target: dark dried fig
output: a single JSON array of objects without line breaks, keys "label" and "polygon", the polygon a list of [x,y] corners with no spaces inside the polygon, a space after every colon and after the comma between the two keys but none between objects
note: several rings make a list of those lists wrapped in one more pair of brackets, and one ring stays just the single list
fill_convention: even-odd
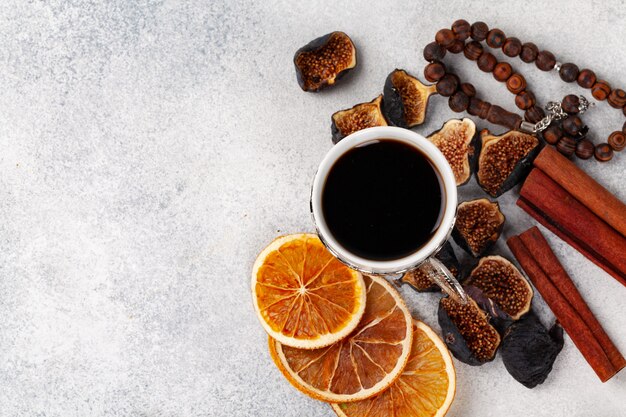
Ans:
[{"label": "dark dried fig", "polygon": [[505,217],[500,210],[498,202],[492,202],[485,198],[462,202],[458,207],[457,212],[457,217],[452,234],[454,239],[457,244],[473,256],[478,257],[485,253],[497,240],[501,233],[505,221]]},{"label": "dark dried fig", "polygon": [[533,388],[537,385],[543,383],[552,369],[555,360],[563,346],[563,329],[556,323],[549,332],[539,320],[535,314],[531,312],[510,326],[502,340],[501,353],[503,362],[508,372],[519,382],[528,388]]},{"label": "dark dried fig", "polygon": [[298,82],[301,88],[305,91],[316,92],[323,88],[334,84],[349,71],[357,66],[357,53],[354,44],[348,35],[342,32],[336,31],[317,38],[301,48],[295,53],[294,62]]},{"label": "dark dried fig", "polygon": [[[471,294],[465,306],[446,296],[440,300],[438,311],[438,320],[442,330],[443,338],[448,348],[458,360],[473,366],[481,365],[494,359],[501,340],[499,333],[491,323],[489,315],[478,306],[478,305]],[[475,296],[478,293],[470,291]]]},{"label": "dark dried fig", "polygon": [[331,118],[332,119],[331,130],[333,143],[337,143],[342,139],[350,134],[363,129],[376,126],[388,126],[381,110],[381,105],[384,97],[380,95],[370,102],[358,104],[349,109],[341,110],[333,114]]},{"label": "dark dried fig", "polygon": [[477,180],[480,186],[493,197],[497,197],[513,187],[524,179],[532,167],[532,162],[541,148],[541,143],[534,135],[512,130],[500,136],[491,135],[486,129],[481,132],[481,150],[478,162]]},{"label": "dark dried fig", "polygon": [[461,120],[453,119],[446,122],[441,129],[433,133],[427,137],[443,154],[450,165],[454,174],[457,186],[463,185],[468,182],[475,168],[475,164],[479,153],[476,146],[477,142],[477,131],[475,123],[470,118],[465,118]]},{"label": "dark dried fig", "polygon": [[388,75],[384,87],[384,96],[383,111],[390,124],[401,127],[408,128],[422,124],[424,121],[430,96],[436,92],[435,85],[425,85],[418,79],[412,76],[402,69],[397,69]]},{"label": "dark dried fig", "polygon": [[[408,284],[418,292],[431,292],[440,291],[440,288],[429,279],[427,274],[425,268],[419,267],[405,273],[399,280],[399,283]],[[444,264],[457,279],[459,278],[459,274],[460,266],[450,242],[446,242],[439,252],[434,256]]]},{"label": "dark dried fig", "polygon": [[474,286],[481,290],[485,295],[491,299],[506,313],[514,320],[518,320],[523,315],[530,311],[533,294],[533,290],[527,280],[515,266],[508,260],[500,256],[489,256],[480,259],[478,265],[472,270],[466,284]]}]

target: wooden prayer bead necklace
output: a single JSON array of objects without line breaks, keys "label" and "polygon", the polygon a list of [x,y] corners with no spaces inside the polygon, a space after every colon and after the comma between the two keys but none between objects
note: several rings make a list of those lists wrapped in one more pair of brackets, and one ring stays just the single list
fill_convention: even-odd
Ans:
[{"label": "wooden prayer bead necklace", "polygon": [[[599,101],[607,100],[610,106],[621,110],[626,117],[626,92],[621,89],[612,89],[606,81],[598,80],[594,72],[588,69],[581,70],[573,63],[560,64],[550,51],[540,51],[534,43],[523,43],[515,37],[508,37],[499,29],[491,29],[483,22],[477,22],[471,25],[463,19],[454,22],[451,29],[442,29],[436,33],[435,41],[424,47],[424,58],[429,62],[424,71],[425,79],[435,83],[438,94],[449,98],[448,104],[454,112],[466,111],[470,114],[508,128],[542,135],[546,142],[555,146],[562,153],[568,156],[575,154],[582,159],[588,159],[593,155],[598,161],[609,161],[613,156],[614,151],[620,151],[626,147],[626,122],[621,129],[610,134],[606,143],[595,145],[586,137],[588,130],[579,116],[587,110],[590,104],[583,96],[569,95],[560,102],[549,102],[546,108],[548,114],[537,104],[535,96],[528,88],[525,78],[514,70],[508,62],[499,62],[495,56],[484,49],[480,42],[485,41],[488,46],[495,49],[501,48],[504,54],[510,57],[519,57],[525,63],[534,63],[542,71],[556,70],[564,82],[569,83],[576,81],[581,87],[590,89],[593,97]],[[447,51],[456,54],[462,52],[467,59],[476,61],[480,70],[492,73],[495,79],[506,84],[507,89],[515,96],[515,105],[524,112],[525,118],[476,97],[476,90],[472,84],[461,82],[458,76],[445,67],[442,61]]]}]

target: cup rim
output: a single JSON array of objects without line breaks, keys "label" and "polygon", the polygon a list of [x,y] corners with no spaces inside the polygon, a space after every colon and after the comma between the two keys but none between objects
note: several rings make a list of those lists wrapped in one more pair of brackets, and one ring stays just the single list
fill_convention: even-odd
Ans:
[{"label": "cup rim", "polygon": [[[332,147],[322,160],[315,174],[311,190],[310,208],[312,217],[320,239],[331,253],[344,263],[353,268],[363,272],[377,274],[388,274],[401,273],[414,268],[438,251],[448,239],[454,226],[458,198],[455,177],[449,164],[444,156],[437,147],[421,135],[413,131],[399,127],[383,126],[369,128],[358,131],[348,136]],[[345,248],[334,238],[325,221],[322,210],[322,192],[326,179],[333,164],[344,154],[355,147],[365,143],[384,139],[397,140],[415,147],[428,156],[439,172],[443,181],[445,200],[445,208],[440,225],[429,241],[413,253],[404,257],[392,260],[382,261],[370,260],[354,254]]]}]

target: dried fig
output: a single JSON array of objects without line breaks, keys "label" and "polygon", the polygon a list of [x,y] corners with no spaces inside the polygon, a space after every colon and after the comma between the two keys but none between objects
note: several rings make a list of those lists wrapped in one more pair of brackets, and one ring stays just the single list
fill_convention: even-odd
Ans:
[{"label": "dried fig", "polygon": [[477,179],[480,186],[491,196],[497,197],[513,187],[524,179],[532,167],[532,162],[542,147],[537,137],[533,135],[513,130],[499,136],[492,135],[486,129],[481,132],[481,149],[478,164]]},{"label": "dried fig", "polygon": [[333,143],[337,143],[342,139],[350,134],[363,129],[376,126],[388,126],[381,110],[381,105],[384,97],[380,95],[370,102],[358,104],[349,109],[341,110],[333,114],[331,118],[332,119],[331,130]]},{"label": "dried fig", "polygon": [[533,294],[533,289],[518,269],[508,260],[500,256],[490,256],[481,258],[478,264],[471,272],[466,284],[474,286],[481,290],[485,295],[491,299],[506,313],[514,320],[518,320],[523,315],[530,311]]},{"label": "dried fig", "polygon": [[441,129],[433,133],[427,137],[443,154],[450,165],[454,174],[457,186],[463,185],[468,182],[475,168],[475,164],[478,156],[477,141],[477,131],[475,123],[470,118],[465,118],[461,120],[453,119],[448,121],[443,125]]},{"label": "dried fig", "polygon": [[[425,269],[420,267],[418,267],[405,273],[399,280],[399,283],[403,284],[407,284],[419,292],[433,292],[438,291],[441,289],[429,279]],[[434,256],[440,261],[450,270],[455,277],[459,277],[460,266],[450,242],[446,242],[439,252]]]},{"label": "dried fig", "polygon": [[502,340],[501,349],[502,360],[508,372],[519,382],[528,388],[533,388],[537,385],[543,383],[552,369],[555,360],[563,346],[563,329],[556,323],[549,332],[539,320],[535,314],[531,312],[510,326]]},{"label": "dried fig", "polygon": [[388,75],[384,87],[384,97],[383,110],[390,124],[401,127],[408,128],[422,124],[424,121],[430,96],[436,92],[435,85],[425,85],[418,79],[412,76],[402,69],[397,69]]},{"label": "dried fig", "polygon": [[295,53],[294,62],[298,82],[303,91],[316,92],[323,88],[334,84],[349,71],[357,66],[357,52],[353,42],[348,35],[342,32],[336,31],[317,38],[301,48]]},{"label": "dried fig", "polygon": [[454,239],[457,244],[473,256],[478,257],[485,253],[497,240],[501,233],[505,221],[505,217],[500,210],[498,202],[492,202],[485,198],[462,202],[458,207],[457,212],[457,217],[452,234]]}]

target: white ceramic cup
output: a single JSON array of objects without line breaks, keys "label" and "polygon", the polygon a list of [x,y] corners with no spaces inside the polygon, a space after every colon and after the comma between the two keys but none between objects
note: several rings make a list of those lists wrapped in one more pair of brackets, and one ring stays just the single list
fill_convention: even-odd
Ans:
[{"label": "white ceramic cup", "polygon": [[[345,264],[364,273],[379,275],[390,275],[402,273],[418,267],[426,270],[430,279],[437,284],[453,298],[461,302],[466,302],[467,297],[461,286],[448,269],[434,257],[450,236],[455,222],[457,203],[457,189],[453,172],[446,159],[436,146],[422,136],[410,130],[386,126],[370,128],[358,131],[344,138],[327,153],[320,164],[313,181],[311,197],[311,211],[318,235],[329,251]],[[385,139],[399,141],[414,147],[427,156],[437,171],[443,183],[443,214],[438,228],[429,241],[422,245],[419,249],[407,256],[392,260],[385,261],[366,259],[351,252],[338,242],[327,225],[322,208],[322,196],[327,177],[334,163],[349,150],[370,142],[376,142]]]}]

